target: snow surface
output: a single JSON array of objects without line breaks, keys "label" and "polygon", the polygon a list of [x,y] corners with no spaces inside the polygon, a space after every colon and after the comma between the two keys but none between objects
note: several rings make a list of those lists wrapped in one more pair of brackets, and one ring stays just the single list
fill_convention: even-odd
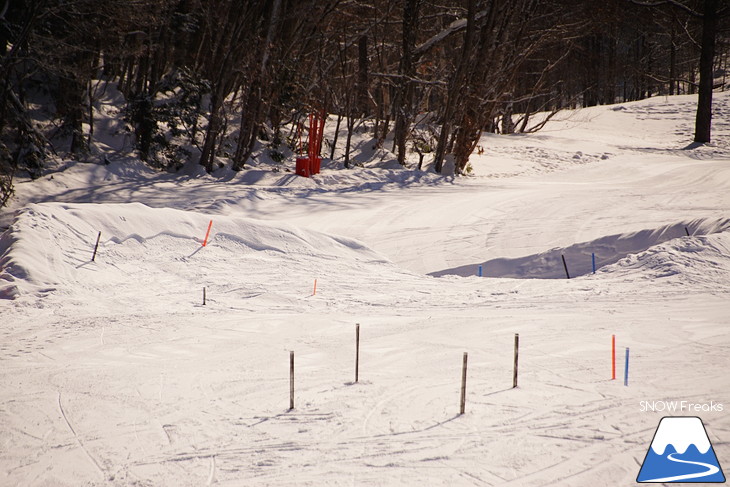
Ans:
[{"label": "snow surface", "polygon": [[[97,150],[109,152],[110,165],[65,161],[37,182],[19,180],[13,207],[0,215],[0,299],[0,485],[58,486],[257,485],[632,485],[664,411],[642,409],[642,401],[724,404],[724,410],[685,411],[703,419],[721,465],[730,464],[730,333],[730,95],[716,94],[713,145],[690,146],[694,97],[680,96],[570,112],[535,135],[484,136],[484,154],[473,156],[474,177],[456,178],[394,168],[391,157],[361,133],[356,141],[365,166],[346,172],[335,161],[310,180],[260,164],[238,174],[223,169],[209,176],[190,166],[181,174],[155,173],[136,161],[102,109],[98,115]],[[463,351],[469,353],[465,415],[458,415]],[[295,351],[295,409],[289,410],[289,351]],[[514,334],[520,335],[519,387],[512,388]],[[354,383],[355,323],[361,324],[359,382]],[[611,335],[619,346],[617,380],[611,380]],[[624,350],[630,348],[629,386],[622,382]],[[562,254],[574,278],[563,279]],[[102,232],[97,257],[91,261],[98,232]],[[598,272],[591,271],[590,253],[597,255]],[[207,246],[201,244],[212,219]],[[481,263],[485,278],[475,276]]]}]

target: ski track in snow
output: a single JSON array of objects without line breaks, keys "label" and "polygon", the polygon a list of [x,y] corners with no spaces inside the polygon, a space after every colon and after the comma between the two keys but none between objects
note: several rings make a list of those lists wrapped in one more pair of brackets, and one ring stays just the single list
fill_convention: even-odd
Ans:
[{"label": "ski track in snow", "polygon": [[86,456],[96,468],[103,478],[105,477],[105,473],[103,469],[90,453],[79,437],[68,418],[63,408],[61,401],[61,394],[59,391],[57,398],[57,402],[59,411],[66,425],[73,435],[76,442]]}]

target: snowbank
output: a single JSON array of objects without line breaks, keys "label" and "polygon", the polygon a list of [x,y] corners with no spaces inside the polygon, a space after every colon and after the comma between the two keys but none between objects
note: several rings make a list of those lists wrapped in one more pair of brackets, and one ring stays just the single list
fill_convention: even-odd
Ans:
[{"label": "snowbank", "polygon": [[[518,258],[499,258],[431,273],[435,276],[453,275],[470,276],[478,266],[482,266],[484,276],[523,279],[535,278],[542,279],[566,279],[565,266],[571,278],[591,274],[595,258],[595,269],[603,273],[617,273],[628,268],[641,269],[652,275],[663,276],[695,270],[706,276],[706,271],[698,257],[706,252],[715,254],[715,259],[707,258],[716,266],[716,260],[729,255],[724,246],[730,237],[730,219],[696,219],[691,221],[665,225],[658,228],[607,236],[588,242],[579,243],[563,248],[555,248],[536,254]],[[678,267],[683,261],[686,265]],[[562,258],[567,262],[564,267]]]},{"label": "snowbank", "polygon": [[[223,287],[229,290],[244,283],[255,288],[271,278],[281,285],[264,292],[285,291],[286,283],[291,284],[293,276],[312,279],[325,275],[345,276],[360,273],[368,266],[368,272],[393,271],[394,267],[386,259],[354,240],[301,229],[285,224],[267,223],[239,217],[214,216],[166,208],[154,209],[141,204],[66,204],[44,203],[30,205],[19,212],[10,230],[4,233],[0,242],[0,297],[13,298],[29,293],[41,297],[53,292],[79,297],[119,301],[122,290],[129,291],[129,299],[141,293],[133,288],[146,283],[150,293],[157,295],[167,293],[173,295],[182,291],[197,292],[206,285]],[[94,245],[100,231],[99,253],[92,263]],[[206,247],[202,245],[208,225],[213,221]]]}]

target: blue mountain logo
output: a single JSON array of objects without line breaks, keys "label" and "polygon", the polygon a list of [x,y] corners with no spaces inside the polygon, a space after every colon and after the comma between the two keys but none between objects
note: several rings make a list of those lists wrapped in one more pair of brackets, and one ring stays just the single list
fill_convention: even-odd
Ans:
[{"label": "blue mountain logo", "polygon": [[696,482],[709,483],[724,483],[726,479],[720,466],[701,419],[697,417],[665,417],[660,421],[637,478],[637,482],[644,483]]}]

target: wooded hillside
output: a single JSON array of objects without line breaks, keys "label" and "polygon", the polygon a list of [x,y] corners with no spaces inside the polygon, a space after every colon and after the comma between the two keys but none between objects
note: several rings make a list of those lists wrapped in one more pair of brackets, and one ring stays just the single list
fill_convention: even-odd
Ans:
[{"label": "wooded hillside", "polygon": [[[155,167],[174,169],[193,159],[211,173],[220,163],[238,170],[245,168],[257,141],[264,139],[274,148],[287,142],[281,128],[295,126],[314,110],[323,110],[352,131],[356,120],[367,119],[378,143],[388,144],[403,165],[409,151],[419,152],[440,173],[447,156],[453,158],[457,174],[465,171],[482,132],[512,133],[538,130],[549,115],[563,108],[614,103],[653,96],[701,92],[695,142],[710,142],[711,91],[724,85],[729,60],[730,8],[725,0],[606,0],[598,3],[575,0],[372,0],[277,0],[240,2],[231,0],[5,0],[0,16],[0,206],[11,193],[12,174],[22,170],[40,176],[46,156],[53,153],[82,158],[93,141],[93,99],[100,83],[116,83],[126,99],[123,115],[134,134],[140,157]],[[32,112],[40,104],[56,123],[52,132],[36,127]],[[346,150],[344,167],[351,164]],[[349,144],[349,138],[332,144]]]}]

